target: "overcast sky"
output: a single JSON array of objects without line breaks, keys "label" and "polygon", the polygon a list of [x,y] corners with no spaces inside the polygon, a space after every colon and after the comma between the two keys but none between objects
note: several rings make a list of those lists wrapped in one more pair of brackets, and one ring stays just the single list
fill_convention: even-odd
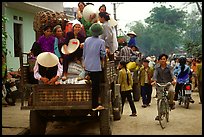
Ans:
[{"label": "overcast sky", "polygon": [[[159,3],[147,2],[113,2],[116,3],[116,17],[118,21],[118,28],[123,29],[121,30],[125,31],[125,25],[133,21],[140,21],[144,22],[144,19],[150,16],[150,11],[153,7],[161,5]],[[113,16],[114,16],[113,3],[111,2],[92,2],[97,9],[103,4],[105,4],[107,8],[106,11],[112,15]],[[165,4],[166,6],[171,5],[176,7],[177,8],[183,8],[185,4],[185,2],[166,2]],[[77,7],[78,2],[64,2],[64,7]]]}]

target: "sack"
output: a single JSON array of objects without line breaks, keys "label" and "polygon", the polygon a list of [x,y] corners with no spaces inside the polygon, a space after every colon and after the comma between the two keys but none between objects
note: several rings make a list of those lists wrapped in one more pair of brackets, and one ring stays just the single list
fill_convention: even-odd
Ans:
[{"label": "sack", "polygon": [[72,62],[71,62],[68,67],[68,73],[71,74],[75,74],[79,75],[84,69],[83,69],[82,65]]},{"label": "sack", "polygon": [[116,33],[115,27],[110,27],[112,28],[113,36],[113,54],[118,48],[118,43]]}]

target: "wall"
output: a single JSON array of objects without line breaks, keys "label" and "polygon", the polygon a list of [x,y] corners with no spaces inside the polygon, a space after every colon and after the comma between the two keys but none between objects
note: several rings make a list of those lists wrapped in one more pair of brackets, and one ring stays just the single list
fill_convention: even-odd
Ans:
[{"label": "wall", "polygon": [[12,53],[8,53],[7,58],[7,68],[13,68],[13,70],[17,70],[20,68],[20,64],[19,57],[14,57],[14,27],[13,25],[15,21],[14,22],[13,16],[18,16],[23,17],[23,21],[21,22],[19,21],[20,24],[22,24],[22,51],[25,52],[29,52],[33,43],[35,40],[35,33],[33,29],[33,22],[34,14],[21,11],[9,8],[6,8],[6,10],[5,14],[9,19],[6,26],[6,30],[9,36],[7,40],[7,46],[8,50]]}]

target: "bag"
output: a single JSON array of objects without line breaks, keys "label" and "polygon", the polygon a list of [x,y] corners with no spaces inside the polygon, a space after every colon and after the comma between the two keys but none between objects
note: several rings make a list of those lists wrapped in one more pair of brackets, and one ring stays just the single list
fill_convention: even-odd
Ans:
[{"label": "bag", "polygon": [[112,28],[113,36],[113,54],[118,48],[118,43],[116,33],[115,27],[110,27]]},{"label": "bag", "polygon": [[71,74],[75,74],[79,75],[84,69],[83,69],[82,65],[80,65],[76,63],[71,62],[68,67],[68,73]]}]

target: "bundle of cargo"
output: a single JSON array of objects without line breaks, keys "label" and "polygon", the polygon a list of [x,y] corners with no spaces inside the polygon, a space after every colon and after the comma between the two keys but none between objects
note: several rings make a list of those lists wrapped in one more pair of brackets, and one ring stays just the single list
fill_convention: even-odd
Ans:
[{"label": "bundle of cargo", "polygon": [[45,11],[39,11],[41,12],[37,12],[34,17],[33,26],[34,31],[36,31],[38,33],[42,33],[42,29],[44,25],[51,25],[49,26],[53,27],[59,24],[60,26],[61,24],[63,31],[65,28],[66,24],[68,21],[69,20],[67,15],[65,14],[67,13],[61,12]]}]

